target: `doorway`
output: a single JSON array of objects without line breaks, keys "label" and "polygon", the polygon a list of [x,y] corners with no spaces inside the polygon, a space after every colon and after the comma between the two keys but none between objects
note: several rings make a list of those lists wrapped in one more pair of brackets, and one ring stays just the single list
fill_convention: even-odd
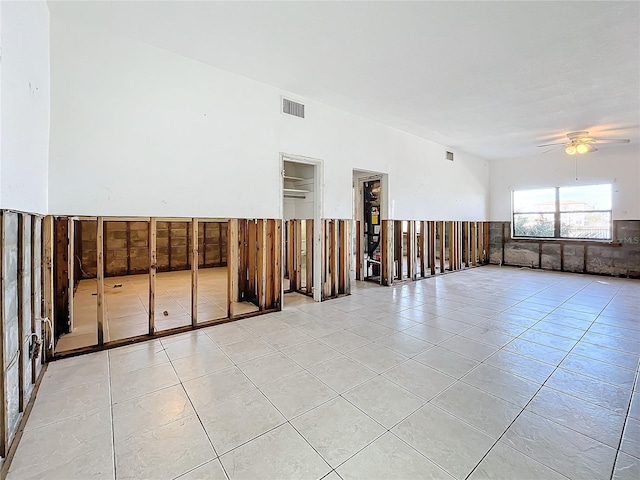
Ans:
[{"label": "doorway", "polygon": [[353,268],[356,273],[356,279],[381,283],[381,246],[382,220],[388,219],[388,198],[387,194],[388,176],[383,173],[360,170],[353,170],[353,176],[354,222],[356,226],[354,230],[353,247],[355,264]]},{"label": "doorway", "polygon": [[320,160],[291,155],[281,154],[282,196],[281,204],[283,225],[282,260],[283,307],[296,306],[313,301],[321,301],[321,289],[314,286],[321,285],[321,271],[318,267],[321,263],[320,225],[321,219],[322,173]]}]

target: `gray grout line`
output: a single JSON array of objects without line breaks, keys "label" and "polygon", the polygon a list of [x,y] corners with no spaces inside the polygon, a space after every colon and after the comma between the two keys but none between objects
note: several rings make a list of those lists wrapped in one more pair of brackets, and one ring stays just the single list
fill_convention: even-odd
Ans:
[{"label": "gray grout line", "polygon": [[112,395],[111,374],[110,355],[108,350],[107,353],[107,370],[109,390],[109,396],[111,428],[112,452],[113,469],[114,475],[114,480],[117,479],[117,471],[116,456],[115,427],[114,423],[113,402]]},{"label": "gray grout line", "polygon": [[629,402],[627,409],[623,428],[620,437],[614,461],[610,478],[613,479],[613,475],[615,474],[615,468],[617,464],[618,458],[620,453],[623,440],[629,421],[629,415],[635,392],[634,390],[638,382],[638,376],[640,372],[640,364],[636,370],[634,382],[632,386]]}]

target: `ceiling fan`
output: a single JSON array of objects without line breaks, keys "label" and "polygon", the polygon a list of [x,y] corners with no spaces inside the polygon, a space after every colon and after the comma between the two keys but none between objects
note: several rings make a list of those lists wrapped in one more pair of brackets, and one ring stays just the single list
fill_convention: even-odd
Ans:
[{"label": "ceiling fan", "polygon": [[561,146],[565,146],[565,152],[570,155],[583,154],[598,151],[594,144],[617,144],[629,143],[630,139],[620,139],[612,138],[608,139],[604,138],[594,138],[589,136],[587,131],[576,131],[567,134],[568,142],[539,145],[536,147]]}]

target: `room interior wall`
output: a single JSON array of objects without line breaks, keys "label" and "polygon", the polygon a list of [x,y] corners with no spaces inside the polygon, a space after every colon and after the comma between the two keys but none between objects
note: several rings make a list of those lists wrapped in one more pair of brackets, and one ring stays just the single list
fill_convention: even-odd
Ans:
[{"label": "room interior wall", "polygon": [[2,57],[0,73],[0,100],[2,107],[0,111],[0,208],[36,213],[46,213],[48,196],[48,163],[49,141],[50,100],[49,10],[45,1],[27,2],[1,2],[0,36]]},{"label": "room interior wall", "polygon": [[389,173],[389,208],[390,218],[484,220],[488,214],[489,162],[455,150],[455,162],[445,160],[446,147],[331,107],[303,99],[306,106],[306,119],[280,114],[281,96],[289,94],[266,85],[157,48],[103,32],[90,32],[66,25],[53,15],[51,28],[52,74],[52,118],[49,187],[50,214],[231,217],[242,218],[280,218],[282,214],[280,152],[323,160],[324,179],[323,218],[352,218],[352,170],[356,168]]},{"label": "room interior wall", "polygon": [[[562,148],[540,155],[522,158],[490,161],[490,220],[495,221],[511,221],[511,190],[609,183],[613,184],[612,212],[613,220],[640,220],[640,191],[638,179],[640,175],[640,147],[636,145],[619,145],[612,144],[603,146],[596,152],[576,157],[568,156]],[[577,163],[577,180],[576,177],[576,161]]]}]

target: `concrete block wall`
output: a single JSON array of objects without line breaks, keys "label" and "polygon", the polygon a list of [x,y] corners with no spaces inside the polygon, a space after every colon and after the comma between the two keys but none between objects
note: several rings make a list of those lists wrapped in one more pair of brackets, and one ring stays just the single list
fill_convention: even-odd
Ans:
[{"label": "concrete block wall", "polygon": [[562,240],[511,239],[511,222],[490,222],[490,263],[581,273],[589,273],[636,278],[640,278],[640,220],[615,220],[613,224],[613,238],[611,242]]},{"label": "concrete block wall", "polygon": [[[104,220],[105,277],[148,273],[149,263],[149,238],[148,221],[118,221]],[[191,225],[190,221],[178,222],[158,221],[156,225],[156,250],[158,271],[186,270],[191,268]],[[226,266],[227,258],[227,222],[199,222],[198,243],[200,267]],[[96,221],[83,220],[76,223],[76,229],[82,230],[76,246],[76,255],[82,259],[82,278],[95,278],[97,257],[96,238]]]}]

